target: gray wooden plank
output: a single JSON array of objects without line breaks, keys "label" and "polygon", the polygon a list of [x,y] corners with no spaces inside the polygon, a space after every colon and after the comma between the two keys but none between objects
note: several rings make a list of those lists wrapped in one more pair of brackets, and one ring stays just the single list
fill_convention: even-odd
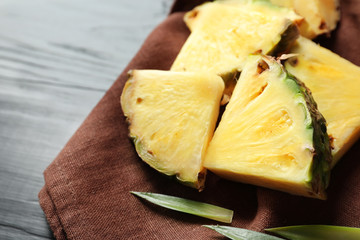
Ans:
[{"label": "gray wooden plank", "polygon": [[[46,222],[42,220],[44,220],[44,216],[36,200],[32,201],[26,200],[17,200],[11,199],[1,198],[0,210],[3,216],[0,226],[0,239],[52,239],[52,233],[50,232]],[[18,209],[21,209],[21,213],[20,215]],[[16,219],[16,222],[13,220]]]},{"label": "gray wooden plank", "polygon": [[104,1],[92,0],[31,0],[1,0],[0,5],[0,179],[0,239],[51,239],[52,235],[49,229],[44,215],[38,203],[37,195],[44,183],[42,172],[55,157],[80,124],[131,59],[149,33],[168,13],[172,0],[149,1],[145,0],[108,0]]}]

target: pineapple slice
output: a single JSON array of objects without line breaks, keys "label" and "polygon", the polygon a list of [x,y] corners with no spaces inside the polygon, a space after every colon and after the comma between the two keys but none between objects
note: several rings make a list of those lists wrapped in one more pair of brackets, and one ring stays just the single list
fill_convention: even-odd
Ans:
[{"label": "pineapple slice", "polygon": [[337,23],[340,19],[339,0],[313,0],[309,1],[297,0],[270,0],[273,4],[294,9],[298,14],[304,17],[305,21],[301,24],[300,29],[301,35],[311,39],[315,37],[320,34],[329,33],[336,28]]},{"label": "pineapple slice", "polygon": [[223,92],[224,86],[223,80],[215,74],[174,72],[155,70],[132,70],[121,95],[121,104],[123,111],[129,122],[130,136],[133,140],[138,154],[146,163],[160,172],[170,176],[175,175],[177,179],[185,184],[201,190],[204,185],[206,171],[202,165],[203,160],[208,144],[212,136],[218,116],[220,100]]},{"label": "pineapple slice", "polygon": [[322,199],[326,198],[325,189],[328,185],[331,157],[330,145],[326,130],[326,122],[317,109],[309,91],[302,83],[293,77],[288,75],[281,64],[270,58],[264,56],[254,55],[249,57],[220,122],[210,143],[204,161],[204,167],[220,176],[231,180],[258,185],[299,195]]},{"label": "pineapple slice", "polygon": [[298,29],[295,23],[302,20],[302,18],[289,9],[276,6],[268,2],[258,1],[218,1],[202,4],[186,14],[185,19],[190,26],[189,21],[195,25],[190,27],[193,31],[190,35],[180,51],[171,68],[172,71],[188,71],[193,72],[200,71],[204,71],[217,74],[223,77],[225,81],[232,79],[237,72],[242,70],[245,59],[250,54],[256,52],[268,53],[283,52],[288,49],[298,36]]},{"label": "pineapple slice", "polygon": [[[339,0],[315,0],[306,2],[306,3],[302,0],[270,0],[271,3],[279,6],[294,9],[295,12],[301,16],[304,17],[304,21],[299,22],[300,31],[301,35],[311,39],[319,35],[327,33],[328,34],[336,28],[337,24],[340,19],[340,7]],[[186,24],[191,31],[195,28],[198,23],[196,15],[200,12],[195,9],[187,13],[184,18]],[[232,2],[236,4],[236,2],[252,1],[250,0],[217,0],[223,2]]]},{"label": "pineapple slice", "polygon": [[292,52],[300,55],[289,59],[285,62],[285,66],[288,71],[306,84],[312,92],[314,98],[318,105],[319,110],[324,116],[328,124],[328,131],[332,144],[332,153],[334,157],[333,165],[335,165],[344,153],[359,139],[360,135],[360,67],[359,67],[344,59],[329,50],[324,48],[305,38],[301,37],[292,50]]}]

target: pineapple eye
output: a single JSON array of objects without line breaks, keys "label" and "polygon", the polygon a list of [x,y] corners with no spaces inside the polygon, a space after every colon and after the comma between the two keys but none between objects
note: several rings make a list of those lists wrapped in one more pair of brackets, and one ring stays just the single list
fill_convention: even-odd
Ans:
[{"label": "pineapple eye", "polygon": [[298,63],[298,58],[294,57],[295,58],[292,58],[288,61],[291,66],[295,67]]},{"label": "pineapple eye", "polygon": [[327,28],[327,26],[325,21],[321,21],[320,26],[319,24],[319,29],[322,30],[328,29]]},{"label": "pineapple eye", "polygon": [[136,103],[139,104],[144,100],[141,98],[137,98]]},{"label": "pineapple eye", "polygon": [[260,74],[265,71],[269,69],[269,65],[263,60],[261,59],[258,64],[257,69],[257,73]]},{"label": "pineapple eye", "polygon": [[196,18],[199,12],[199,10],[195,9],[193,11],[189,12],[189,17],[188,15],[189,19],[193,19]]}]

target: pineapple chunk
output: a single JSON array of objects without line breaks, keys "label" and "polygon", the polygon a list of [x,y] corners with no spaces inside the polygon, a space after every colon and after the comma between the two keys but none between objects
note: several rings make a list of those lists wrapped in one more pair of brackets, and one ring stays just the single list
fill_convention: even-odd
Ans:
[{"label": "pineapple chunk", "polygon": [[288,71],[306,84],[312,92],[314,98],[318,105],[319,110],[324,116],[328,124],[328,133],[330,137],[332,145],[332,153],[334,157],[333,165],[335,165],[344,153],[359,139],[360,135],[360,67],[357,66],[326,49],[305,38],[301,37],[292,50],[293,53],[299,54],[298,56],[288,59],[285,66]]},{"label": "pineapple chunk", "polygon": [[225,81],[232,79],[237,72],[242,70],[245,59],[250,54],[257,52],[267,53],[284,52],[288,49],[298,36],[298,29],[295,23],[302,20],[302,18],[289,9],[276,6],[268,2],[254,1],[217,1],[208,3],[202,4],[186,14],[185,19],[189,26],[193,23],[195,25],[190,27],[193,30],[175,60],[171,68],[172,71],[188,71],[192,72],[201,71],[205,71],[217,74],[223,77]]},{"label": "pineapple chunk", "polygon": [[121,95],[121,104],[123,111],[129,122],[130,137],[133,138],[138,155],[148,164],[160,172],[170,176],[176,175],[177,179],[185,184],[201,190],[204,185],[206,171],[202,165],[203,159],[209,142],[212,136],[218,116],[220,102],[224,87],[223,80],[217,75],[202,73],[194,73],[174,72],[155,70],[132,70]]},{"label": "pineapple chunk", "polygon": [[298,14],[304,17],[305,21],[301,24],[300,29],[301,35],[311,39],[315,37],[320,34],[329,33],[336,28],[337,23],[340,19],[339,0],[313,0],[309,1],[297,0],[270,0],[273,4],[294,9]]},{"label": "pineapple chunk", "polygon": [[299,195],[322,199],[326,198],[325,189],[328,184],[331,158],[330,145],[326,130],[326,122],[318,111],[309,91],[303,84],[293,77],[288,75],[281,64],[270,58],[264,56],[254,55],[249,57],[220,122],[210,143],[204,161],[204,167],[220,176],[231,180],[258,185]]}]

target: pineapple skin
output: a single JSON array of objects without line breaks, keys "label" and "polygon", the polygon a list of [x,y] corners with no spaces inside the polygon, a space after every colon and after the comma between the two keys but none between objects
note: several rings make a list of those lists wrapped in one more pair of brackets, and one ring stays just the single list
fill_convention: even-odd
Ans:
[{"label": "pineapple skin", "polygon": [[[329,139],[326,130],[326,121],[318,109],[309,89],[300,81],[290,74],[288,74],[284,68],[280,66],[282,73],[283,80],[299,99],[303,99],[299,103],[304,104],[305,116],[305,129],[312,131],[312,140],[313,144],[312,149],[312,158],[307,178],[306,176],[301,184],[295,182],[284,184],[277,179],[273,179],[260,176],[256,176],[251,174],[237,174],[232,168],[226,169],[213,164],[211,158],[212,158],[211,153],[217,150],[216,143],[213,142],[217,136],[216,131],[213,139],[210,143],[209,149],[204,162],[204,166],[209,170],[222,177],[230,180],[253,184],[298,195],[325,200],[326,198],[326,188],[328,187],[330,178],[330,167],[332,160]],[[262,59],[269,63],[269,58],[262,55]],[[219,126],[223,123],[221,119]],[[240,78],[239,81],[246,81]],[[274,59],[270,61],[274,63]],[[221,141],[220,138],[216,141]]]},{"label": "pineapple skin", "polygon": [[[313,192],[321,199],[326,199],[326,195],[325,191],[329,184],[330,180],[330,175],[331,167],[333,160],[331,152],[331,147],[326,125],[327,125],[326,120],[322,114],[318,109],[317,103],[315,101],[309,88],[307,88],[303,82],[299,80],[291,74],[287,73],[288,79],[292,79],[298,86],[300,91],[303,95],[312,121],[307,127],[309,128],[313,128],[313,141],[314,147],[312,171],[311,187]],[[310,195],[313,193],[309,193]]]},{"label": "pineapple skin", "polygon": [[[129,124],[129,136],[133,142],[137,153],[142,160],[159,172],[170,177],[174,177],[183,184],[199,190],[203,190],[206,176],[206,170],[202,165],[203,158],[209,142],[212,137],[218,115],[220,101],[224,87],[224,84],[221,78],[215,75],[202,73],[180,73],[156,70],[131,70],[128,75],[128,79],[124,86],[120,101],[124,115]],[[151,79],[166,85],[172,81],[177,82],[183,81],[184,85],[189,85],[194,91],[189,90],[192,94],[199,93],[203,95],[190,96],[196,101],[204,101],[199,99],[205,99],[210,105],[204,111],[204,108],[199,110],[205,112],[208,122],[201,122],[202,119],[191,120],[200,122],[202,128],[200,138],[193,140],[192,135],[197,136],[197,135],[185,128],[180,128],[171,124],[177,121],[177,119],[161,122],[165,119],[154,115],[146,116],[139,114],[137,106],[145,101],[149,96],[150,92],[146,92],[138,95],[141,91],[139,86],[150,86],[155,83],[146,82],[149,75]],[[177,146],[182,144],[182,142],[171,141],[171,138],[177,139],[176,135],[170,136],[170,139],[160,133],[162,124],[170,124],[173,130],[175,127],[175,134],[188,134],[192,138],[187,138],[191,144],[198,146],[194,149],[190,149],[190,155],[194,159],[187,159],[185,164],[180,162],[183,157],[188,155],[182,156],[183,152],[188,150]],[[150,120],[156,123],[157,130],[149,133],[157,134],[156,131],[159,131],[159,139],[155,137],[155,144],[151,143],[152,135],[149,138],[147,129],[142,122]],[[158,87],[153,90],[157,92],[160,101],[168,101],[160,97],[170,90],[166,87],[159,89]],[[165,154],[157,149],[151,148],[157,145],[158,142],[161,148],[171,149],[175,151],[180,150],[175,155],[175,160],[173,151]],[[182,91],[182,89],[170,89],[172,92],[176,91],[181,95],[188,95],[188,92]],[[161,107],[157,105],[150,108],[156,112]],[[166,113],[173,106],[168,106],[168,109],[162,109]],[[174,162],[176,167],[170,166]],[[200,77],[202,79],[191,79]],[[180,100],[178,104],[182,104],[181,99]],[[178,160],[180,165],[176,165]],[[187,170],[187,166],[191,167]]]},{"label": "pineapple skin", "polygon": [[291,52],[298,55],[287,60],[284,64],[288,72],[294,75],[302,81],[309,87],[321,113],[323,114],[327,122],[328,133],[330,137],[333,157],[332,168],[339,160],[360,137],[360,99],[359,95],[360,89],[360,81],[358,77],[360,74],[360,68],[345,59],[330,51],[303,37],[300,37],[292,48]]}]

